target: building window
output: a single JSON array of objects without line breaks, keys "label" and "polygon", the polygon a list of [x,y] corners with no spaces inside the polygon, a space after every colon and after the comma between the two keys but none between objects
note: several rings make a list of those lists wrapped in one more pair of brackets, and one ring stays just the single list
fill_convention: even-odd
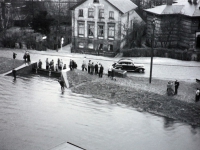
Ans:
[{"label": "building window", "polygon": [[93,18],[94,16],[94,9],[93,8],[89,8],[88,11],[88,16],[89,18]]},{"label": "building window", "polygon": [[113,11],[109,11],[109,19],[114,19],[114,12]]},{"label": "building window", "polygon": [[108,25],[108,38],[110,38],[114,39],[115,31],[115,26],[113,25]]},{"label": "building window", "polygon": [[94,24],[88,24],[88,36],[91,38],[95,37],[94,36]]},{"label": "building window", "polygon": [[93,3],[99,3],[99,0],[94,0]]},{"label": "building window", "polygon": [[83,17],[83,9],[79,9],[79,17]]},{"label": "building window", "polygon": [[88,43],[88,48],[90,49],[94,49],[94,47],[93,43]]},{"label": "building window", "polygon": [[99,12],[99,18],[104,18],[104,9],[100,9]]},{"label": "building window", "polygon": [[78,33],[79,37],[84,37],[84,32],[85,34],[84,30],[85,32],[84,27],[85,29],[84,24],[84,22],[79,22],[78,25]]},{"label": "building window", "polygon": [[103,39],[104,35],[104,25],[98,25],[98,37],[102,37]]},{"label": "building window", "polygon": [[113,51],[113,46],[114,45],[110,44],[108,46],[108,51]]},{"label": "building window", "polygon": [[98,49],[101,50],[103,50],[103,44],[99,44],[99,45]]},{"label": "building window", "polygon": [[84,48],[84,43],[80,42],[79,43],[79,48]]}]

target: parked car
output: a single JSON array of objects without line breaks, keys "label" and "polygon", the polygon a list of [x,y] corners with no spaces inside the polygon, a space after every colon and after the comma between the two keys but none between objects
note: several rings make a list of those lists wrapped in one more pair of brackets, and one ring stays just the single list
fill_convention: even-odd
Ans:
[{"label": "parked car", "polygon": [[145,69],[143,64],[136,64],[130,59],[120,59],[119,61],[113,64],[113,67],[116,69],[124,70],[126,71],[135,72],[144,73],[144,71]]}]

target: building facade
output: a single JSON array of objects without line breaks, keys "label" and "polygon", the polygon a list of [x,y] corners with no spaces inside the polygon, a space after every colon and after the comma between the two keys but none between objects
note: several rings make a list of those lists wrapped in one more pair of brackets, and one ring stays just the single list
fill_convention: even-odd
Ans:
[{"label": "building facade", "polygon": [[[176,47],[186,49],[200,50],[200,1],[195,0],[183,1],[177,1],[177,3],[173,4],[172,5],[172,0],[167,0],[167,5],[158,6],[154,8],[148,9],[145,10],[147,14],[147,43],[151,45],[152,37],[154,42],[154,46],[159,47]],[[153,20],[155,20],[154,25],[153,24]]]},{"label": "building facade", "polygon": [[72,51],[80,53],[81,52],[93,54],[97,54],[101,55],[107,53],[114,54],[120,51],[120,50],[126,43],[125,37],[127,33],[127,29],[130,28],[134,20],[143,21],[135,11],[137,7],[134,3],[129,0],[120,1],[116,0],[85,0],[72,8]]}]

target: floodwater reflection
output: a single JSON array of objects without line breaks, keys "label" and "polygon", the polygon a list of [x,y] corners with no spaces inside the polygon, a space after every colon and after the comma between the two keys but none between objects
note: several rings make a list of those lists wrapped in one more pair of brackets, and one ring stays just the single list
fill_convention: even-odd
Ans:
[{"label": "floodwater reflection", "polygon": [[122,104],[111,104],[107,101],[95,99],[90,96],[85,96],[78,94],[71,93],[67,88],[62,95],[57,79],[37,76],[33,75],[34,76],[20,77],[14,82],[12,81],[12,77],[0,77],[0,150],[47,150],[60,144],[66,142],[70,142],[80,146],[88,150],[153,150],[175,150],[195,150],[200,148],[200,129],[192,126],[169,119],[157,116],[144,112],[142,113],[137,111],[133,108]]}]

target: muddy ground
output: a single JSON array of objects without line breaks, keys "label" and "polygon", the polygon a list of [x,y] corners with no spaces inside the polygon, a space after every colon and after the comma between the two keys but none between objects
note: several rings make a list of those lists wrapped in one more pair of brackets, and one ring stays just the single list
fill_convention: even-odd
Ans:
[{"label": "muddy ground", "polygon": [[86,72],[79,70],[68,71],[67,75],[72,92],[80,94],[91,95],[96,98],[109,101],[111,103],[121,103],[137,108],[138,111],[145,111],[177,120],[193,125],[200,126],[200,102],[195,103],[195,92],[197,87],[200,87],[200,83],[179,81],[180,82],[180,86],[178,91],[178,95],[172,96],[168,96],[166,93],[166,87],[167,81],[165,80],[153,79],[151,84],[148,83],[148,79],[146,78],[133,77],[119,78],[118,77],[116,81],[112,80],[105,75],[101,78],[98,77],[98,75],[91,75]]}]

